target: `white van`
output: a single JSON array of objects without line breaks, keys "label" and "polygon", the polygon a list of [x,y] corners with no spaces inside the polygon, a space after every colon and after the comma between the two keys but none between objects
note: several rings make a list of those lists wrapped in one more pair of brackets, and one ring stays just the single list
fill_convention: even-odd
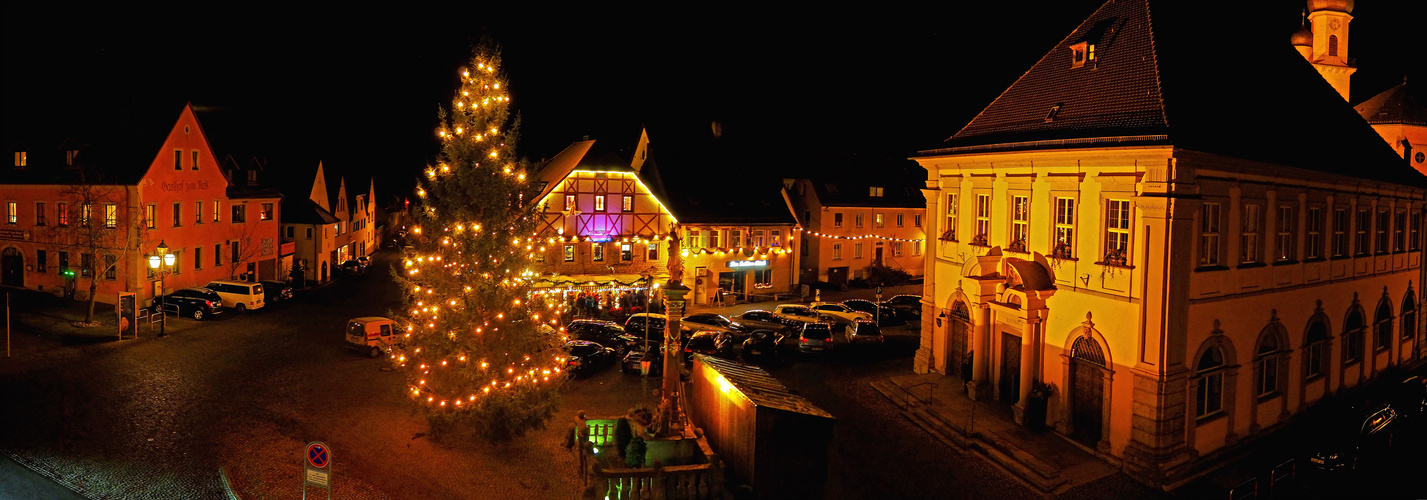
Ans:
[{"label": "white van", "polygon": [[220,281],[209,282],[205,287],[217,293],[221,299],[223,307],[234,309],[239,312],[244,312],[248,310],[260,309],[265,305],[263,285],[259,283],[253,283],[233,281]]}]

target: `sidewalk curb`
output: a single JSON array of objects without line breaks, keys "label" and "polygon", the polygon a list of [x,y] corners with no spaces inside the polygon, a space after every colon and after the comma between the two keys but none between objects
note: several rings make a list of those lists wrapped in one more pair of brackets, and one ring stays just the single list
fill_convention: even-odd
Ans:
[{"label": "sidewalk curb", "polygon": [[225,466],[220,466],[218,470],[220,482],[222,486],[227,499],[230,500],[242,500],[242,497],[237,494],[233,489],[227,474]]},{"label": "sidewalk curb", "polygon": [[95,498],[87,490],[65,479],[54,474],[48,470],[31,463],[27,458],[7,450],[5,454],[18,464],[40,475],[45,477],[58,484],[86,498]]}]

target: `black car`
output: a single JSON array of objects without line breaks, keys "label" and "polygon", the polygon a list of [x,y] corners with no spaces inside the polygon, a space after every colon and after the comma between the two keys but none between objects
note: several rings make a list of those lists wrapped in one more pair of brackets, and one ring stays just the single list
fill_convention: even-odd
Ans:
[{"label": "black car", "polygon": [[594,342],[575,340],[565,344],[564,349],[569,355],[566,365],[566,370],[570,377],[579,377],[591,375],[611,365],[616,361],[617,357],[613,350],[602,346]]},{"label": "black car", "polygon": [[920,316],[921,306],[921,295],[904,294],[906,295],[897,295],[881,303],[890,307],[901,313],[903,318],[911,318]]},{"label": "black car", "polygon": [[1392,438],[1400,426],[1399,415],[1390,404],[1377,404],[1365,412],[1357,408],[1348,409],[1347,418],[1336,418],[1329,421],[1346,424],[1315,439],[1316,449],[1309,456],[1309,465],[1316,471],[1316,479],[1330,485],[1339,475],[1362,467],[1364,460],[1372,458],[1392,446]]},{"label": "black car", "polygon": [[780,331],[764,330],[754,330],[742,345],[741,355],[745,360],[768,359],[777,359],[781,358],[780,348],[786,336]]},{"label": "black car", "polygon": [[354,259],[348,259],[337,266],[339,271],[345,274],[354,275],[361,274],[364,270],[364,266],[358,261]]},{"label": "black car", "polygon": [[566,331],[572,339],[594,342],[614,350],[621,355],[637,342],[642,342],[642,339],[628,334],[623,328],[613,322],[596,320],[581,320],[573,321],[566,326]]},{"label": "black car", "polygon": [[733,355],[733,340],[731,334],[726,332],[700,331],[694,333],[684,345],[685,355],[691,360],[694,353],[714,356],[731,359]]},{"label": "black car", "polygon": [[171,312],[176,310],[178,315],[191,317],[196,320],[201,320],[221,313],[222,300],[215,291],[205,288],[185,288],[173,292],[154,301],[153,310],[155,314],[160,314],[166,309]]},{"label": "black car", "polygon": [[623,357],[621,371],[626,374],[641,374],[643,369],[642,364],[644,360],[650,360],[648,376],[662,376],[663,361],[662,356],[662,344],[651,342],[646,350],[642,344],[628,351]]},{"label": "black car", "polygon": [[681,330],[724,331],[732,333],[737,337],[741,338],[751,330],[738,323],[727,318],[722,315],[713,313],[696,313],[684,317],[680,320],[681,324]]},{"label": "black car", "polygon": [[623,324],[623,327],[626,333],[639,339],[642,341],[645,337],[647,328],[647,338],[653,341],[659,341],[664,338],[666,327],[666,317],[664,314],[652,313],[639,313],[631,315]]},{"label": "black car", "polygon": [[893,326],[905,324],[906,320],[903,313],[890,306],[875,303],[871,301],[862,299],[850,299],[841,302],[842,305],[853,310],[867,313],[878,319],[878,324],[882,326]]},{"label": "black car", "polygon": [[784,319],[770,311],[762,310],[751,310],[735,315],[730,318],[751,331],[764,330],[782,331],[786,334],[795,331],[795,323],[800,326],[801,323]]},{"label": "black car", "polygon": [[372,262],[369,256],[363,256],[356,259],[360,266],[364,269],[370,266]]},{"label": "black car", "polygon": [[263,286],[265,304],[273,304],[290,300],[293,296],[293,289],[290,283],[278,281],[265,280],[260,282]]}]

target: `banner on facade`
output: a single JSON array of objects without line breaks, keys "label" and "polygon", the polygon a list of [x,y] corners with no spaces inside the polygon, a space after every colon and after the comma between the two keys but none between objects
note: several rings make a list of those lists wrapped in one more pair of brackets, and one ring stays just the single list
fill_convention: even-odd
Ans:
[{"label": "banner on facade", "polygon": [[128,292],[119,292],[116,308],[118,316],[118,334],[120,341],[130,334],[137,339],[137,313],[136,294]]}]

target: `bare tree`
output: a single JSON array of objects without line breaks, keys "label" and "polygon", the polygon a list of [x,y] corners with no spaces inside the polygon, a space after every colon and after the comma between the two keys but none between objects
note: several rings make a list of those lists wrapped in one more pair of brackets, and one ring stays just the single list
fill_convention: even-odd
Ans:
[{"label": "bare tree", "polygon": [[[87,181],[87,176],[81,171],[77,182],[65,186],[60,192],[62,206],[57,207],[59,219],[48,230],[52,244],[62,251],[79,254],[79,276],[68,280],[88,278],[88,306],[84,323],[93,323],[100,277],[118,273],[122,263],[128,261],[144,242],[147,232],[144,220],[132,216],[136,208],[127,204],[126,186],[101,184]],[[67,294],[73,294],[74,281],[67,281]],[[60,269],[66,273],[70,270]]]},{"label": "bare tree", "polygon": [[236,279],[241,273],[246,272],[246,265],[262,254],[262,248],[263,236],[259,230],[259,221],[231,224],[229,255],[225,256],[230,270],[230,278]]}]

